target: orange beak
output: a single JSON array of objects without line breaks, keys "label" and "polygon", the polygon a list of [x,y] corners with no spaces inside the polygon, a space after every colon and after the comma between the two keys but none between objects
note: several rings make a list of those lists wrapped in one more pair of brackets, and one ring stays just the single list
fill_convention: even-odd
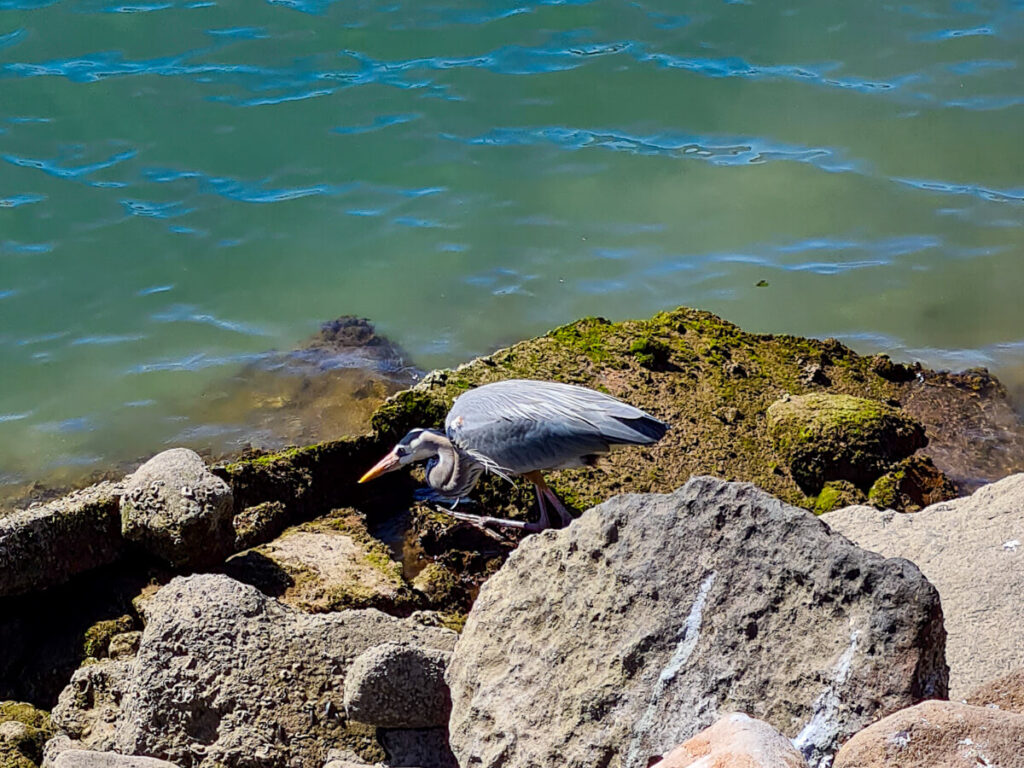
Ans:
[{"label": "orange beak", "polygon": [[359,479],[357,483],[363,483],[375,479],[381,475],[399,468],[399,458],[393,450],[383,458]]}]

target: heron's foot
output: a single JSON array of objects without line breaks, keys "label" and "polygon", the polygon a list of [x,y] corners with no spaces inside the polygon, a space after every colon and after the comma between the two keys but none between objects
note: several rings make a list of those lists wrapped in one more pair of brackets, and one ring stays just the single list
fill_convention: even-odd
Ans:
[{"label": "heron's foot", "polygon": [[446,514],[461,522],[465,522],[486,530],[492,530],[496,528],[513,528],[529,532],[536,532],[545,529],[540,523],[531,523],[523,521],[460,512],[439,506],[436,510]]}]

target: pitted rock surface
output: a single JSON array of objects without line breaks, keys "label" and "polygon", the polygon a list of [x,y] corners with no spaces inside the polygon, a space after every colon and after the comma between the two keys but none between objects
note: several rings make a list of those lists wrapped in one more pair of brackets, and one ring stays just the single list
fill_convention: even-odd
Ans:
[{"label": "pitted rock surface", "polygon": [[330,749],[354,748],[355,739],[342,714],[343,689],[350,662],[370,647],[389,641],[450,651],[457,635],[450,630],[424,626],[370,609],[314,615],[303,613],[263,595],[257,589],[218,574],[176,578],[158,592],[148,606],[148,619],[122,703],[116,731],[116,751],[157,756],[185,767],[285,766],[292,768],[324,764]]},{"label": "pitted rock surface", "polygon": [[460,765],[481,768],[537,766],[640,768],[714,722],[720,714],[740,710],[766,722],[794,741],[812,766],[823,766],[841,741],[879,717],[926,698],[945,695],[948,682],[939,596],[913,564],[859,549],[806,511],[787,505],[750,485],[697,477],[671,495],[620,495],[590,510],[566,529],[530,536],[483,587],[458,642],[447,676],[452,695],[451,744]]},{"label": "pitted rock surface", "polygon": [[357,721],[388,728],[424,728],[447,726],[451,709],[450,694],[443,675],[451,657],[449,652],[390,643],[369,648],[354,660],[346,679],[344,705],[347,716]]},{"label": "pitted rock surface", "polygon": [[766,723],[752,718],[742,713],[733,713],[723,717],[715,723],[672,751],[652,768],[806,768],[806,762],[791,742]]},{"label": "pitted rock surface", "polygon": [[199,455],[189,449],[175,448],[161,453],[149,460],[125,480],[125,490],[120,502],[122,533],[125,538],[135,542],[177,568],[200,567],[218,562],[233,550],[235,535],[232,525],[233,501],[231,488],[225,481],[210,472]]},{"label": "pitted rock surface", "polygon": [[974,688],[1024,665],[1024,617],[1019,596],[1024,593],[1024,474],[1017,474],[981,488],[969,497],[934,504],[912,515],[862,506],[847,507],[821,517],[830,527],[863,547],[890,557],[904,557],[915,563],[936,588],[941,596],[947,639],[947,657],[950,668],[950,698],[963,698]]}]

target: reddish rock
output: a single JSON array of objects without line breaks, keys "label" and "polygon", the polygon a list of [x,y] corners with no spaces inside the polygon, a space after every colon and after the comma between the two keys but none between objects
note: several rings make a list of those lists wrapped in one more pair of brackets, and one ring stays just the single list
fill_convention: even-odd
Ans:
[{"label": "reddish rock", "polygon": [[1024,764],[1024,715],[954,702],[933,700],[896,712],[858,733],[845,744],[836,756],[832,768],[980,768],[984,766],[1003,768],[1021,768]]},{"label": "reddish rock", "polygon": [[742,713],[734,713],[723,717],[714,724],[674,749],[652,768],[772,768],[806,768],[807,764],[800,753],[795,749],[790,741],[765,722],[750,717]]},{"label": "reddish rock", "polygon": [[973,705],[996,708],[1009,712],[1024,713],[1024,668],[1020,668],[1012,672],[983,684],[972,691],[966,698],[966,703]]}]

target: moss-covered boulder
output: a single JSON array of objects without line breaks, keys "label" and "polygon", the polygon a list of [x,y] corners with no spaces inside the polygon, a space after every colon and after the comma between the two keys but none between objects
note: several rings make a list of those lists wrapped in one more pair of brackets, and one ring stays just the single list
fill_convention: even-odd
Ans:
[{"label": "moss-covered boulder", "polygon": [[804,492],[817,495],[827,481],[844,480],[866,489],[895,462],[906,457],[927,444],[923,426],[905,415],[897,408],[876,400],[841,394],[810,393],[798,396],[786,396],[771,405],[767,411],[769,435],[775,448],[788,465],[793,478]]},{"label": "moss-covered boulder", "polygon": [[376,608],[395,615],[406,615],[420,606],[419,597],[404,579],[401,564],[393,560],[387,547],[368,533],[363,516],[354,510],[345,509],[288,529],[275,539],[228,559],[225,569],[228,574],[304,611],[318,613],[355,608]]},{"label": "moss-covered boulder", "polygon": [[48,713],[26,703],[10,701],[0,701],[0,768],[36,768],[41,762],[44,743],[55,733]]},{"label": "moss-covered boulder", "polygon": [[111,639],[116,635],[128,632],[135,628],[135,621],[131,615],[126,614],[117,618],[98,621],[87,629],[84,634],[82,647],[84,658],[103,658],[108,656]]},{"label": "moss-covered boulder", "polygon": [[866,494],[850,482],[845,480],[837,480],[825,483],[817,497],[813,510],[817,514],[822,514],[851,505],[863,503],[866,498]]},{"label": "moss-covered boulder", "polygon": [[904,511],[916,511],[931,504],[951,498],[955,495],[955,488],[947,477],[937,469],[933,461],[928,457],[922,456],[912,456],[895,465],[885,474],[875,480],[868,493],[868,503],[883,509],[898,509]]}]

